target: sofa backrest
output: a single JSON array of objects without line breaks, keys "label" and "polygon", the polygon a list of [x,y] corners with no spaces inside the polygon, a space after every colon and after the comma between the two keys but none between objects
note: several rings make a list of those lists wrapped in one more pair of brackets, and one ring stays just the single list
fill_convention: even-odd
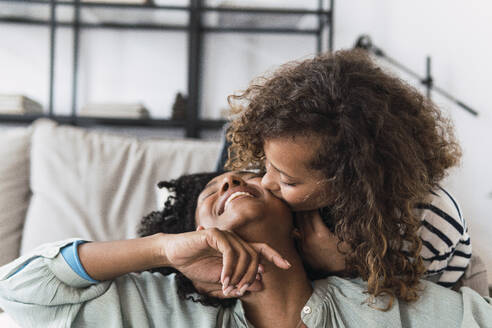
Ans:
[{"label": "sofa backrest", "polygon": [[19,256],[19,252],[24,221],[29,202],[30,195],[29,186],[29,154],[32,129],[29,127],[25,128],[16,128],[2,129],[0,132],[0,266],[11,261]]},{"label": "sofa backrest", "polygon": [[[34,123],[32,127],[24,129],[23,138],[17,138],[24,142],[15,155],[0,157],[0,173],[4,176],[10,176],[10,172],[2,171],[6,160],[13,162],[8,165],[18,179],[15,202],[2,193],[0,198],[10,203],[10,214],[0,217],[0,223],[5,222],[15,223],[15,242],[4,243],[3,237],[0,244],[3,253],[8,248],[8,256],[2,256],[0,266],[19,255],[19,245],[21,254],[43,243],[77,236],[89,240],[111,240],[135,237],[140,219],[151,211],[158,209],[156,182],[179,177],[183,174],[214,170],[219,154],[220,142],[199,140],[155,139],[141,140],[135,137],[121,136],[75,127],[58,125],[52,121],[42,119]],[[10,233],[14,224],[7,229],[0,225],[0,236]],[[8,184],[0,184],[0,191],[11,189]]]}]

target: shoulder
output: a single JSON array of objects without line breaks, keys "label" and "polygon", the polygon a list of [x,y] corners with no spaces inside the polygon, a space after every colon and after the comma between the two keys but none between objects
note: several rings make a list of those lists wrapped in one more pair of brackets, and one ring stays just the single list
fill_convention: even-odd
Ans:
[{"label": "shoulder", "polygon": [[380,296],[371,301],[366,293],[368,284],[360,278],[352,279],[347,279],[336,277],[331,277],[313,282],[314,290],[313,295],[319,298],[322,305],[318,311],[323,313],[325,317],[335,317],[337,322],[341,321],[356,326],[364,321],[366,327],[388,327],[407,326],[426,327],[430,324],[437,324],[438,326],[457,327],[463,318],[463,308],[462,299],[460,294],[432,283],[422,280],[420,298],[415,302],[409,303],[395,299],[389,311],[383,311],[377,310],[387,307],[389,299],[387,296]]},{"label": "shoulder", "polygon": [[421,211],[420,213],[424,226],[432,227],[440,230],[444,229],[448,231],[451,230],[455,230],[460,235],[466,234],[467,226],[460,207],[456,199],[448,191],[441,187],[439,187],[431,192],[425,202],[419,204],[418,207]]},{"label": "shoulder", "polygon": [[225,316],[230,310],[219,307],[205,306],[197,302],[193,302],[191,298],[184,299],[178,296],[178,281],[175,274],[163,275],[160,273],[144,271],[140,273],[132,273],[119,277],[115,281],[120,298],[122,301],[122,312],[127,313],[128,319],[133,323],[129,326],[136,327],[141,326],[138,321],[140,317],[134,317],[130,316],[131,313],[145,311],[148,322],[152,323],[148,326],[179,327],[214,327],[218,320],[233,320],[233,315]]},{"label": "shoulder", "polygon": [[456,198],[450,192],[443,188],[444,187],[439,186],[438,188],[432,191],[429,195],[429,202],[435,207],[450,216],[460,221],[464,221],[463,214],[462,216],[462,211]]},{"label": "shoulder", "polygon": [[467,287],[462,288],[457,292],[428,281],[421,281],[423,287],[420,299],[414,305],[408,304],[403,305],[400,301],[400,307],[405,306],[408,314],[418,319],[434,316],[443,327],[449,327],[456,323],[460,323],[459,327],[489,327],[488,325],[492,320],[492,299],[488,297],[483,297],[474,291]]}]

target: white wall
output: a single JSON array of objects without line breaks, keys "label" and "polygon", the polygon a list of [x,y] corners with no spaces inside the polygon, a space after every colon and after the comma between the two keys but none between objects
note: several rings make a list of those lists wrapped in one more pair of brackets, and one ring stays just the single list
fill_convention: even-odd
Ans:
[{"label": "white wall", "polygon": [[[490,102],[492,79],[492,46],[490,33],[492,32],[492,2],[485,0],[460,1],[456,0],[353,0],[349,1],[336,1],[335,45],[337,49],[352,47],[359,34],[369,34],[374,42],[390,56],[423,76],[425,72],[425,56],[431,55],[433,63],[433,75],[435,84],[444,89],[480,113],[479,117],[473,117],[455,105],[435,94],[432,99],[453,119],[464,154],[461,167],[451,173],[445,184],[458,199],[470,227],[474,252],[485,260],[490,284],[492,284],[492,174],[492,110]],[[406,75],[400,75],[413,84],[419,83]]]},{"label": "white wall", "polygon": [[282,63],[292,60],[306,57],[315,53],[316,38],[310,36],[260,35],[211,34],[205,38],[205,58],[203,78],[202,116],[208,118],[219,118],[221,111],[228,108],[226,97],[231,94],[247,87],[251,79],[265,72],[273,69]]}]

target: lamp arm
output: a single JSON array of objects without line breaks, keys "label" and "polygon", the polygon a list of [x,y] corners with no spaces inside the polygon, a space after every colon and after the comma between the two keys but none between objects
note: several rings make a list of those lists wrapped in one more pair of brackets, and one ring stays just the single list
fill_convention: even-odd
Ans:
[{"label": "lamp arm", "polygon": [[[363,49],[372,53],[377,56],[382,58],[389,63],[404,72],[418,80],[425,85],[431,90],[435,91],[471,114],[477,117],[479,113],[441,88],[434,84],[429,71],[428,76],[424,78],[385,53],[384,51],[373,44],[371,38],[367,35],[360,35],[355,44],[354,48],[358,48]],[[428,67],[429,65],[429,57],[428,60]]]}]

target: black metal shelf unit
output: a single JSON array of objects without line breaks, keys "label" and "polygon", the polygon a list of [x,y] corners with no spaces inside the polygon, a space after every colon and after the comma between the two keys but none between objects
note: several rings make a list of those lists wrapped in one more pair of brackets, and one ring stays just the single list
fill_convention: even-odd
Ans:
[{"label": "black metal shelf unit", "polygon": [[[53,0],[0,0],[0,2],[6,2],[27,5],[36,5],[49,6],[49,19],[42,19],[25,16],[7,16],[0,14],[0,23],[8,23],[47,26],[50,32],[49,95],[48,112],[44,115],[0,115],[0,122],[21,123],[29,123],[40,117],[48,117],[58,122],[84,126],[93,125],[133,126],[150,127],[177,127],[184,128],[186,132],[186,137],[199,137],[201,129],[218,129],[224,124],[224,120],[206,120],[199,117],[203,38],[203,33],[257,33],[280,34],[300,34],[316,36],[316,49],[319,54],[323,49],[323,38],[325,37],[327,50],[332,50],[333,44],[333,16],[334,0],[322,0],[318,0],[317,10],[266,8],[211,7],[204,5],[202,0],[189,0],[189,6],[164,6],[149,4],[94,3],[77,0],[68,1]],[[79,34],[81,29],[128,29],[151,30],[182,31],[187,34],[188,58],[187,72],[188,76],[188,95],[186,120],[164,119],[137,119],[86,117],[77,116],[77,97],[80,44]],[[73,29],[73,68],[72,79],[71,115],[56,115],[53,109],[54,95],[55,45],[56,39],[55,35],[58,27],[69,27]],[[203,15],[210,12],[235,13],[258,15],[266,14],[273,15],[313,15],[318,18],[316,28],[307,29],[248,26],[235,27],[221,26],[205,26],[202,22]],[[188,14],[188,23],[183,25],[166,24],[115,22],[90,23],[81,21],[81,11],[83,7],[88,7],[125,10],[164,10],[184,12]],[[63,21],[56,18],[57,7],[68,6],[74,9],[73,19],[69,21]],[[327,37],[323,35],[327,28]]]}]

